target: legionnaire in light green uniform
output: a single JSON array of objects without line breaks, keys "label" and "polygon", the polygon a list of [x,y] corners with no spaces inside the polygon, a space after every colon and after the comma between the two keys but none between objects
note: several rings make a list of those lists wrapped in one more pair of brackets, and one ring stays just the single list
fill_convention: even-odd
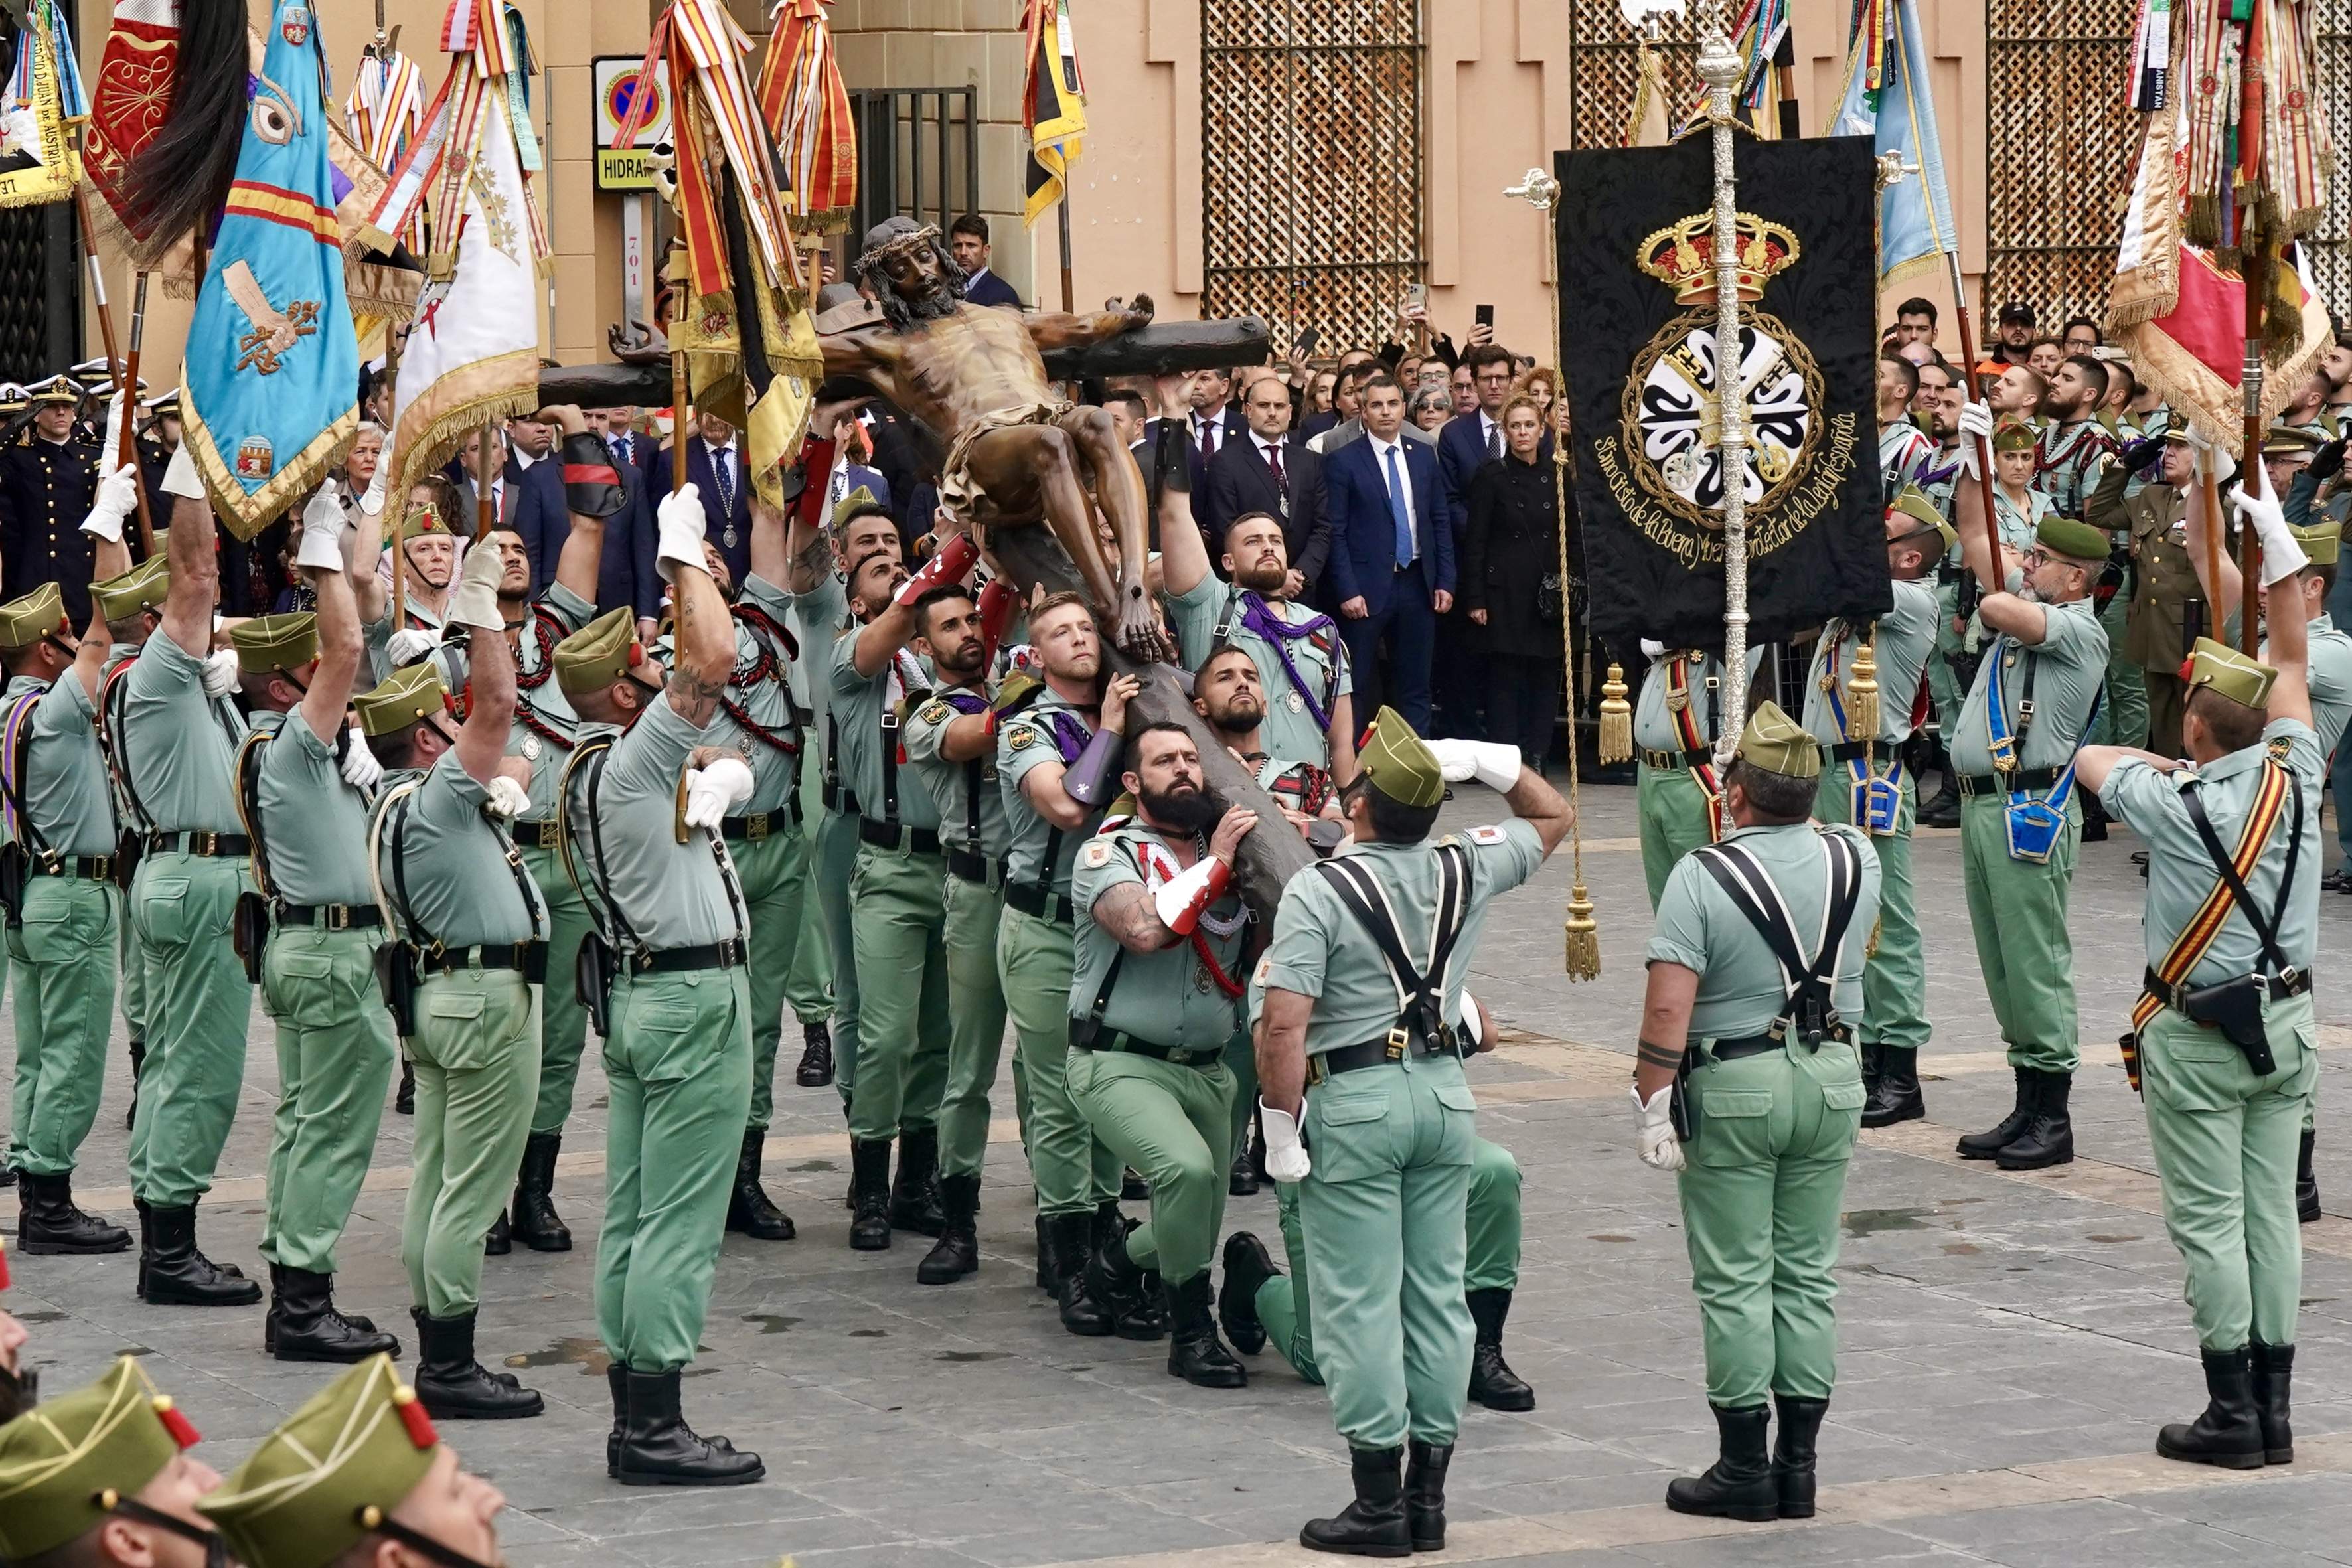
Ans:
[{"label": "legionnaire in light green uniform", "polygon": [[[1990,549],[1977,486],[1965,483],[1957,490],[1958,527],[1968,567],[1988,589],[1978,612],[1995,637],[1986,650],[1950,747],[1963,791],[1962,849],[1964,882],[1978,960],[2016,1079],[2013,1107],[1997,1126],[1958,1141],[1963,1158],[1994,1160],[2004,1169],[2032,1169],[2072,1161],[2074,1150],[2068,1100],[2078,1053],[2078,1016],[2066,911],[2083,823],[2072,763],[2098,704],[2108,665],[2108,639],[2089,597],[2108,554],[2105,535],[2087,524],[2054,517],[2042,522],[2034,549],[2020,562]],[[1972,450],[1987,415],[1974,404],[1965,414],[1964,450]]]},{"label": "legionnaire in light green uniform", "polygon": [[[1289,881],[1253,981],[1270,1175],[1301,1183],[1300,1205],[1311,1287],[1322,1321],[1317,1346],[1339,1430],[1350,1445],[1355,1499],[1338,1517],[1308,1521],[1300,1542],[1315,1550],[1395,1555],[1400,1549],[1444,1547],[1444,1483],[1471,1374],[1474,1324],[1465,1302],[1465,1211],[1475,1140],[1475,1102],[1459,1062],[1460,991],[1451,976],[1465,965],[1493,897],[1528,879],[1569,829],[1570,808],[1510,747],[1456,741],[1423,743],[1391,709],[1376,717],[1345,798],[1355,847]],[[1474,779],[1506,791],[1517,819],[1433,846],[1426,842],[1448,779]]]},{"label": "legionnaire in light green uniform", "polygon": [[706,564],[704,514],[691,485],[659,502],[658,567],[672,585],[679,647],[668,679],[637,644],[626,607],[602,617],[558,647],[557,677],[586,724],[563,783],[568,865],[598,914],[611,968],[604,1063],[610,1086],[606,1204],[594,1285],[599,1331],[609,1355],[614,1421],[607,1473],[626,1484],[734,1485],[765,1475],[759,1457],[696,1433],[679,1413],[679,1386],[703,1328],[751,1093],[751,1025],[745,900],[719,827],[754,795],[756,772],[741,754],[707,743],[738,654],[734,621]]},{"label": "legionnaire in light green uniform", "polygon": [[450,1419],[537,1415],[540,1395],[483,1368],[473,1353],[485,1233],[499,1209],[526,1135],[538,1078],[537,987],[544,978],[547,908],[503,825],[527,806],[530,763],[504,756],[515,713],[514,661],[505,641],[495,590],[504,569],[496,549],[470,551],[452,601],[452,620],[472,628],[467,716],[452,730],[448,693],[431,662],[405,667],[355,704],[372,752],[386,770],[369,831],[375,898],[397,942],[393,1010],[416,1075],[414,1167],[401,1240],[420,1346],[416,1387],[428,1410]]},{"label": "legionnaire in light green uniform", "polygon": [[1247,1375],[1218,1338],[1209,1269],[1223,1220],[1233,1142],[1234,1079],[1223,1062],[1234,1033],[1247,912],[1230,889],[1237,845],[1258,825],[1255,814],[1240,806],[1221,814],[1206,794],[1196,744],[1181,726],[1155,723],[1129,739],[1124,786],[1138,804],[1135,816],[1106,826],[1082,847],[1071,889],[1077,914],[1073,982],[1066,1003],[1069,1089],[1095,1136],[1151,1184],[1150,1216],[1141,1226],[1103,1239],[1087,1263],[1089,1294],[1117,1313],[1132,1314],[1148,1276],[1157,1274],[1172,1331],[1168,1372],[1202,1387],[1239,1388]]},{"label": "legionnaire in light green uniform", "polygon": [[456,1451],[442,1444],[413,1390],[401,1384],[390,1360],[379,1357],[354,1366],[308,1400],[197,1506],[246,1568],[328,1568],[337,1563],[433,1563],[439,1568],[491,1568],[501,1561],[496,1521],[507,1500],[495,1486],[461,1469]]},{"label": "legionnaire in light green uniform", "polygon": [[1853,1018],[1870,1100],[1863,1116],[1865,1126],[1884,1126],[1925,1116],[1916,1058],[1932,1033],[1926,1011],[1926,969],[1911,873],[1911,837],[1916,813],[1916,784],[1897,753],[1910,736],[1934,643],[1938,608],[1931,579],[1948,544],[1946,525],[1923,493],[1907,488],[1890,507],[1885,524],[1894,608],[1868,629],[1874,658],[1879,723],[1866,740],[1852,740],[1857,631],[1844,620],[1831,620],[1816,643],[1805,689],[1803,724],[1823,750],[1815,814],[1822,821],[1862,826],[1872,838],[1882,877],[1879,936],[1864,974],[1864,1006]]},{"label": "legionnaire in light green uniform", "polygon": [[[359,616],[343,554],[341,508],[328,490],[306,510],[297,564],[313,587],[319,611],[245,621],[231,632],[256,729],[237,755],[236,784],[254,879],[273,917],[259,966],[264,1005],[275,1022],[280,1086],[267,1169],[261,1252],[271,1271],[271,1299],[264,1344],[278,1360],[348,1362],[400,1351],[397,1340],[341,1314],[331,1298],[337,1246],[365,1177],[397,1048],[373,968],[385,932],[366,857],[372,789],[383,775],[362,738],[348,734],[344,713],[364,658]],[[373,556],[373,538],[362,537],[360,553]]]},{"label": "legionnaire in light green uniform", "polygon": [[140,1361],[125,1354],[93,1384],[28,1409],[0,1426],[0,1558],[13,1563],[142,1564],[145,1568],[206,1568],[221,1543],[194,1505],[221,1480],[208,1466],[185,1455],[198,1435],[168,1396],[159,1394]]},{"label": "legionnaire in light green uniform", "polygon": [[[456,564],[455,520],[443,512],[456,502],[455,491],[431,481],[420,481],[401,509],[389,544],[402,558],[402,613],[399,626],[393,625],[389,595],[364,602],[363,629],[372,671],[378,681],[388,678],[394,668],[429,656],[442,646]],[[429,499],[415,492],[437,491],[440,499]]]},{"label": "legionnaire in light green uniform", "polygon": [[[1955,552],[1948,551],[1935,577],[1939,611],[1935,658],[1929,663],[1929,684],[1937,720],[1936,753],[1939,768],[1938,787],[1933,798],[1918,811],[1916,826],[1956,829],[1960,820],[1957,779],[1949,765],[1948,744],[1955,730],[1966,684],[1961,674],[1969,652],[1964,642],[1967,618],[1960,616],[1960,584],[1964,573]],[[1940,391],[1929,417],[1929,434],[1938,444],[1920,469],[1916,484],[1948,526],[1953,515],[1955,489],[1964,477],[1956,423],[1966,398],[1965,389],[1955,384]]]},{"label": "legionnaire in light green uniform", "polygon": [[[1643,869],[1654,910],[1672,868],[1690,849],[1712,840],[1717,829],[1717,786],[1713,757],[1723,704],[1721,655],[1693,649],[1664,650],[1645,647],[1651,661],[1639,689],[1633,721],[1633,738],[1639,763],[1637,795]],[[1763,648],[1749,649],[1748,674],[1752,683],[1761,664]]]},{"label": "legionnaire in light green uniform", "polygon": [[2147,969],[2126,1060],[2145,1103],[2169,1236],[2181,1256],[2210,1402],[2194,1422],[2165,1426],[2156,1446],[2164,1458],[2246,1470],[2294,1459],[2289,1393],[2303,1274],[2294,1194],[2295,1146],[2317,1075],[2310,968],[2316,956],[2321,796],[2327,764],[2311,724],[2300,552],[2268,489],[2238,504],[2262,540],[2272,637],[2268,666],[2206,639],[2192,652],[2185,763],[2149,753],[2098,748],[2084,757],[2083,774],[2150,849],[2144,933]]},{"label": "legionnaire in light green uniform", "polygon": [[2186,537],[2187,489],[2193,486],[2193,452],[2185,426],[2166,440],[2161,479],[2126,496],[2130,474],[2118,464],[2108,471],[2086,504],[2084,521],[2127,542],[2133,557],[2133,580],[2120,653],[2140,668],[2148,712],[2146,740],[2150,747],[2167,755],[2179,754],[2185,687],[2178,672],[2194,637],[2218,629]]},{"label": "legionnaire in light green uniform", "polygon": [[129,902],[146,975],[150,1055],[140,1079],[140,1109],[130,1148],[130,1174],[142,1226],[139,1293],[154,1304],[245,1305],[260,1300],[260,1288],[232,1266],[215,1265],[195,1244],[195,1206],[211,1182],[240,1090],[251,994],[230,937],[235,905],[249,885],[232,779],[233,761],[247,725],[229,698],[236,682],[236,655],[213,650],[213,616],[219,578],[212,531],[192,462],[165,482],[200,496],[179,495],[168,556],[95,588],[112,626],[163,589],[160,626],[104,691],[102,711],[111,765],[130,804],[131,824],[147,837]]},{"label": "legionnaire in light green uniform", "polygon": [[[1703,1475],[1669,1483],[1666,1506],[1678,1512],[1752,1520],[1812,1516],[1815,1439],[1834,1384],[1834,1268],[1846,1173],[1865,1095],[1850,1021],[1862,1009],[1864,952],[1878,909],[1879,873],[1871,838],[1850,826],[1810,823],[1822,762],[1817,740],[1768,701],[1750,719],[1726,781],[1738,826],[1727,839],[1675,868],[1646,950],[1647,984],[1634,1089],[1640,1158],[1655,1168],[1675,1171],[1703,1331],[1709,1400],[1719,1430],[1720,1458]],[[1780,1441],[1768,1458],[1769,1394],[1780,1406]],[[1679,1129],[1673,1100],[1689,1107]]]}]

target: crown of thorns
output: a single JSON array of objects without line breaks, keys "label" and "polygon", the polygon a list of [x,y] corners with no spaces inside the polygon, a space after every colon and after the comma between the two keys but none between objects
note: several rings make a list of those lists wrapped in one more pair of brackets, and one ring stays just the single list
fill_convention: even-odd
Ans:
[{"label": "crown of thorns", "polygon": [[892,255],[928,249],[940,244],[941,240],[940,230],[934,225],[926,225],[908,232],[902,233],[883,243],[868,247],[861,253],[860,261],[861,267],[877,264]]}]

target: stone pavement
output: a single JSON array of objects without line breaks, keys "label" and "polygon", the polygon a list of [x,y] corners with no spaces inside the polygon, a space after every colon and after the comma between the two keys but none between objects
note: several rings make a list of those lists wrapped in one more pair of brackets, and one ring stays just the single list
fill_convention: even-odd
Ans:
[{"label": "stone pavement", "polygon": [[[1571,987],[1559,973],[1566,850],[1491,921],[1472,983],[1510,1028],[1498,1058],[1477,1066],[1482,1128],[1525,1168],[1526,1259],[1507,1346],[1540,1401],[1528,1415],[1470,1413],[1451,1481],[1452,1560],[1602,1568],[1881,1562],[2081,1568],[2352,1562],[2352,1138],[2323,1132],[2320,1172],[2331,1217],[2306,1227],[2295,1466],[2237,1477],[2154,1458],[2153,1429],[2203,1400],[2176,1258],[2164,1237],[2145,1130],[2113,1047],[2142,964],[2129,836],[2085,848],[2074,919],[2085,1035],[2075,1165],[2021,1177],[1956,1161],[1951,1140],[2000,1116],[2011,1084],[1968,948],[1955,834],[1923,834],[1917,855],[1931,947],[1930,1121],[1864,1135],[1846,1196],[1840,1383],[1822,1436],[1822,1516],[1810,1524],[1730,1525],[1666,1513],[1662,1487],[1714,1452],[1674,1186],[1633,1158],[1627,1083],[1647,927],[1630,788],[1588,791],[1585,865],[1604,931],[1602,980]],[[544,1419],[444,1429],[510,1501],[500,1530],[517,1568],[593,1563],[709,1567],[794,1556],[803,1568],[1086,1563],[1183,1568],[1315,1561],[1291,1544],[1300,1521],[1345,1501],[1348,1472],[1321,1397],[1265,1353],[1244,1393],[1199,1391],[1165,1375],[1165,1346],[1067,1337],[1033,1285],[1029,1193],[1001,1082],[978,1278],[944,1289],[914,1285],[920,1237],[873,1255],[846,1249],[845,1141],[834,1092],[790,1089],[790,1035],[768,1181],[801,1227],[790,1245],[729,1238],[687,1407],[699,1425],[765,1455],[767,1482],[727,1492],[636,1491],[605,1480],[597,1455],[610,1412],[588,1290],[602,1184],[604,1080],[589,1053],[559,1187],[576,1250],[489,1260],[480,1348],[547,1395]],[[137,1303],[131,1258],[18,1258],[7,1305],[30,1321],[49,1387],[71,1386],[122,1351],[143,1355],[206,1434],[201,1455],[224,1469],[329,1373],[260,1355],[260,1309],[211,1312]],[[342,1249],[341,1301],[394,1325],[406,1316],[396,1237],[407,1176],[409,1122],[387,1111],[370,1184]],[[257,1015],[242,1112],[204,1225],[209,1250],[256,1273],[260,1173],[276,1075],[268,1026]],[[2352,899],[2323,902],[2323,1102],[2346,1104],[2352,1028],[2330,961],[2352,956]],[[124,1169],[127,1077],[120,1045],[81,1177],[84,1200],[129,1220]],[[1275,1233],[1271,1191],[1231,1205],[1228,1224]],[[1465,826],[1499,809],[1473,786],[1446,819]]]}]

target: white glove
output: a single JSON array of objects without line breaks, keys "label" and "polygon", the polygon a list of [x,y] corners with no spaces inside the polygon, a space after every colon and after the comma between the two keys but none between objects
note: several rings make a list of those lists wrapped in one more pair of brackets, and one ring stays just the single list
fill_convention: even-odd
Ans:
[{"label": "white glove", "polygon": [[107,475],[100,481],[92,508],[81,525],[81,531],[107,542],[121,542],[125,521],[136,510],[139,481],[135,465],[126,463]]},{"label": "white glove", "polygon": [[222,649],[212,654],[204,662],[200,681],[205,693],[210,698],[225,697],[235,691],[239,684],[240,675],[238,658],[234,649]]},{"label": "white glove", "polygon": [[1266,1145],[1265,1170],[1276,1181],[1296,1182],[1304,1180],[1311,1172],[1311,1163],[1301,1141],[1298,1122],[1294,1117],[1265,1103],[1261,1097],[1259,1107]]},{"label": "white glove", "polygon": [[1678,1172],[1685,1168],[1685,1156],[1672,1124],[1669,1105],[1674,1085],[1670,1084],[1658,1090],[1648,1101],[1643,1101],[1637,1086],[1629,1091],[1638,1112],[1637,1152],[1643,1163],[1661,1171]]},{"label": "white glove", "polygon": [[391,465],[389,452],[379,457],[376,468],[366,489],[360,498],[360,507],[362,513],[371,518],[381,516],[385,503],[387,479]]},{"label": "white glove", "polygon": [[2263,550],[2263,587],[2267,587],[2305,567],[2308,559],[2287,524],[2282,505],[2271,493],[2266,469],[2257,464],[2248,471],[2249,481],[2233,491],[2231,498],[2242,523],[2254,531]]},{"label": "white glove", "polygon": [[707,531],[707,519],[698,499],[698,487],[689,481],[682,489],[662,498],[656,508],[657,541],[657,570],[664,583],[675,581],[675,563],[681,563],[699,569],[705,566],[704,542]]},{"label": "white glove", "polygon": [[1470,1044],[1466,1054],[1475,1054],[1485,1047],[1484,1020],[1475,998],[1465,985],[1459,994],[1460,1018],[1458,1029]]},{"label": "white glove", "polygon": [[467,550],[459,568],[458,581],[450,601],[449,621],[503,636],[504,617],[498,602],[498,590],[506,572],[501,552],[485,541]]},{"label": "white glove", "polygon": [[528,789],[510,776],[501,773],[494,776],[488,786],[484,810],[494,817],[503,820],[510,819],[530,807],[530,798]]},{"label": "white glove", "polygon": [[384,771],[369,748],[362,730],[355,725],[349,730],[349,742],[341,768],[342,779],[352,786],[363,791],[372,790],[381,782]]},{"label": "white glove", "polygon": [[1960,459],[1964,473],[1972,480],[1983,476],[1979,464],[1980,441],[1989,443],[1993,429],[1993,415],[1988,404],[1973,400],[1964,403],[1958,423],[1960,438]]},{"label": "white glove", "polygon": [[201,477],[195,466],[189,443],[184,440],[174,452],[167,467],[163,484],[164,491],[176,497],[202,500],[206,499],[206,492]]},{"label": "white glove", "polygon": [[1664,643],[1645,637],[1640,640],[1640,650],[1646,658],[1655,659],[1666,651]]},{"label": "white glove", "polygon": [[387,652],[390,662],[395,667],[404,667],[419,661],[442,646],[442,635],[438,630],[405,628],[393,633],[388,641]]},{"label": "white glove", "polygon": [[343,519],[341,507],[335,498],[331,485],[321,485],[303,510],[301,540],[295,561],[299,567],[339,573],[344,568],[341,542]]},{"label": "white glove", "polygon": [[122,428],[123,394],[118,391],[110,397],[100,457],[101,467],[111,461],[120,451]]},{"label": "white glove", "polygon": [[1473,742],[1450,739],[1436,739],[1426,742],[1439,764],[1442,777],[1448,784],[1467,782],[1476,774],[1476,761],[1472,752]]},{"label": "white glove", "polygon": [[1498,793],[1504,793],[1516,785],[1521,770],[1521,754],[1517,746],[1498,742],[1465,742],[1473,756],[1475,779]]},{"label": "white glove", "polygon": [[719,829],[730,808],[749,799],[754,784],[750,765],[734,758],[722,758],[701,769],[689,769],[687,777],[687,801],[683,816],[688,828]]}]

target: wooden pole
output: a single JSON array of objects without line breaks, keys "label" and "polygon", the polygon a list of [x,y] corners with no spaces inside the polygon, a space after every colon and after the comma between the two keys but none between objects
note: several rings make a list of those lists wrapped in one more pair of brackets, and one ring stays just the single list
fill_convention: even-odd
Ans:
[{"label": "wooden pole", "polygon": [[1778,80],[1779,131],[1780,139],[1793,141],[1800,137],[1800,103],[1796,82],[1796,59],[1794,47],[1794,29],[1791,26],[1783,29],[1775,55],[1774,64]]},{"label": "wooden pole", "polygon": [[[85,186],[76,185],[74,198],[106,354],[122,407],[121,433],[121,447],[110,468],[132,459],[135,449],[135,382],[131,380],[118,349],[113,321],[104,285],[103,272]],[[136,508],[143,553],[152,558],[154,551],[152,517],[142,474],[135,488]],[[139,312],[143,316],[146,273],[139,273]],[[134,345],[141,327],[134,320]]]},{"label": "wooden pole", "polygon": [[1062,195],[1056,205],[1061,263],[1060,275],[1061,307],[1064,313],[1075,313],[1074,272],[1069,210],[1070,197],[1066,169],[1064,175]]},{"label": "wooden pole", "polygon": [[499,520],[495,486],[503,465],[493,466],[493,449],[497,436],[496,422],[485,422],[478,438],[476,525],[475,542],[478,544],[486,541]]},{"label": "wooden pole", "polygon": [[[1954,295],[1956,321],[1963,361],[1963,383],[1969,401],[1977,401],[1981,394],[1975,382],[1976,356],[1971,322],[1958,256],[1956,250],[1945,252]],[[1977,454],[1981,506],[1987,527],[1997,540],[1998,527],[1992,480],[1993,466],[1989,440],[1980,440]],[[1999,583],[1983,585],[1989,591],[1998,591],[2006,585]]]},{"label": "wooden pole", "polygon": [[[673,413],[672,447],[672,495],[681,493],[687,482],[688,431],[692,416],[690,381],[687,353],[679,344],[677,326],[681,311],[681,296],[686,286],[682,279],[673,279],[666,323],[670,343],[671,394]],[[683,241],[673,240],[673,248],[683,248]]]},{"label": "wooden pole", "polygon": [[[121,381],[126,391],[120,447],[114,459],[116,467],[136,463],[136,432],[133,406],[142,348],[144,321],[150,275],[143,268],[135,274],[134,300]],[[150,507],[142,473],[138,495],[140,522],[143,553],[152,559],[155,549]]]},{"label": "wooden pole", "polygon": [[[2242,377],[2243,398],[2243,452],[2239,482],[2252,493],[2262,456],[2261,400],[2264,364],[2266,256],[2250,211],[2241,232],[2241,269],[2245,288],[2245,345]],[[2259,647],[2261,545],[2253,528],[2242,529],[2237,545],[2242,578],[2240,649],[2251,657]],[[2217,536],[2222,524],[2218,510],[2209,516],[2209,529]]]}]

